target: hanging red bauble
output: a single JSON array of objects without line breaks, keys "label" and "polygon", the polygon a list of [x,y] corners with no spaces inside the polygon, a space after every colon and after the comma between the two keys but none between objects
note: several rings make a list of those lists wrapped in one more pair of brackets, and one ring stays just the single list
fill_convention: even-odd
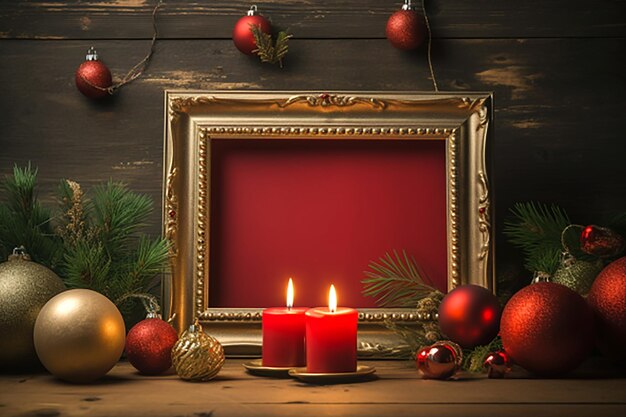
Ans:
[{"label": "hanging red bauble", "polygon": [[596,332],[598,346],[603,353],[623,361],[626,350],[626,257],[622,257],[605,267],[595,280],[588,295],[587,300],[595,316]]},{"label": "hanging red bauble", "polygon": [[600,257],[613,257],[618,255],[625,249],[625,242],[623,237],[611,229],[594,225],[589,225],[584,228],[580,237],[580,246],[582,251],[588,254]]},{"label": "hanging red bauble", "polygon": [[498,334],[501,312],[500,305],[495,295],[485,288],[474,285],[464,285],[456,288],[444,297],[439,307],[439,323],[441,332],[451,340],[466,348],[471,348],[489,343]]},{"label": "hanging red bauble", "polygon": [[386,37],[395,48],[407,51],[418,48],[423,42],[426,37],[425,22],[425,18],[413,8],[410,0],[405,0],[405,3],[400,10],[392,14],[387,21],[386,30]]},{"label": "hanging red bauble", "polygon": [[487,369],[489,378],[504,378],[505,375],[510,372],[511,368],[511,362],[509,357],[504,350],[499,350],[494,352],[490,352],[486,357],[482,366]]},{"label": "hanging red bauble", "polygon": [[168,370],[172,364],[171,351],[178,339],[178,335],[175,329],[168,323],[159,318],[157,314],[151,313],[146,318],[135,325],[129,332],[126,339],[126,355],[129,361],[139,372],[149,375],[158,375]]},{"label": "hanging red bauble", "polygon": [[462,352],[460,347],[453,342],[449,341],[441,341],[419,350],[416,356],[416,365],[421,374],[424,379],[447,379],[453,376],[459,371],[462,359]]},{"label": "hanging red bauble", "polygon": [[502,316],[500,332],[504,349],[513,361],[533,373],[547,376],[563,374],[576,368],[590,353],[593,347],[593,316],[584,299],[576,292],[560,284],[548,282],[541,282],[525,287],[514,295],[505,306]]},{"label": "hanging red bauble", "polygon": [[271,24],[266,18],[258,14],[257,13],[257,6],[253,5],[248,12],[247,15],[239,19],[235,25],[232,37],[235,45],[243,54],[252,55],[254,50],[257,49],[257,45],[250,27],[253,25],[258,27],[262,32],[270,34],[271,28]]},{"label": "hanging red bauble", "polygon": [[75,75],[75,82],[78,89],[81,93],[90,98],[95,99],[101,98],[109,95],[109,89],[112,85],[112,78],[110,70],[103,62],[98,59],[97,51],[92,47],[87,51],[86,60],[78,68]]}]

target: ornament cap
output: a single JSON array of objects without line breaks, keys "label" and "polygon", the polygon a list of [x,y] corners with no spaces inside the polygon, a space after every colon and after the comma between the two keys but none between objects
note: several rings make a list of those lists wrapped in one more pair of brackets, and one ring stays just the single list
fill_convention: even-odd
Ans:
[{"label": "ornament cap", "polygon": [[146,318],[147,319],[155,319],[153,318],[161,319],[161,315],[159,314],[155,311],[151,311],[147,313]]},{"label": "ornament cap", "polygon": [[405,0],[403,7],[402,5],[402,10],[414,10],[414,8],[411,3],[411,0]]},{"label": "ornament cap", "polygon": [[86,57],[86,61],[94,61],[98,60],[98,56],[97,52],[93,46],[91,46],[87,52]]},{"label": "ornament cap", "polygon": [[252,5],[248,11],[247,14],[249,16],[254,16],[258,14],[258,9],[256,5]]},{"label": "ornament cap", "polygon": [[9,261],[20,260],[31,261],[31,257],[30,256],[26,251],[24,245],[14,248],[12,253],[8,258]]}]

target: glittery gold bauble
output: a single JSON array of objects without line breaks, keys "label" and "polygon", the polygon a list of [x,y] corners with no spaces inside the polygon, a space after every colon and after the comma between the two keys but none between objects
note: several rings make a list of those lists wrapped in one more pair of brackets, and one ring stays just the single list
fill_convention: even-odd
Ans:
[{"label": "glittery gold bauble", "polygon": [[172,349],[172,362],[177,374],[181,379],[193,381],[206,381],[215,377],[221,369],[224,363],[225,358],[223,349],[220,343],[214,338],[204,333],[197,320],[196,323],[190,326],[188,330],[184,332]]},{"label": "glittery gold bauble", "polygon": [[42,308],[35,324],[34,333],[34,343],[39,358],[48,371],[54,375],[69,382],[84,383],[93,381],[105,375],[119,360],[125,345],[125,327],[123,318],[116,306],[106,297],[94,291],[85,289],[73,289],[62,293],[54,297]]},{"label": "glittery gold bauble", "polygon": [[37,316],[40,310],[48,300],[65,289],[63,282],[53,271],[35,262],[30,261],[28,255],[20,253],[17,249],[7,262],[0,264],[0,369],[22,370],[35,367],[39,365],[33,342],[33,330]]},{"label": "glittery gold bauble", "polygon": [[565,260],[553,275],[550,280],[552,282],[558,283],[566,286],[582,295],[587,295],[595,279],[602,269],[602,261],[592,262],[570,258],[572,259]]}]

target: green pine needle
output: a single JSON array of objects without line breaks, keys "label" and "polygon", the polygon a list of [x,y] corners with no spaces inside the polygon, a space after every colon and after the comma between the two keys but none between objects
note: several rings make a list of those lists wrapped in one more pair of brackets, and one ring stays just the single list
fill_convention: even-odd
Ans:
[{"label": "green pine needle", "polygon": [[[153,207],[150,197],[132,192],[125,184],[111,181],[93,188],[90,196],[84,195],[78,183],[63,180],[58,191],[58,197],[60,213],[51,218],[51,210],[40,204],[36,191],[37,170],[28,165],[24,168],[15,167],[13,175],[5,179],[2,185],[4,203],[0,205],[0,254],[5,259],[14,247],[23,245],[34,260],[51,268],[58,273],[70,288],[88,288],[101,293],[115,301],[128,294],[149,292],[158,282],[157,277],[167,267],[169,258],[169,243],[160,238],[150,238],[139,233],[152,212]],[[126,318],[139,304],[136,297],[124,302],[120,309]]]},{"label": "green pine needle", "polygon": [[283,65],[282,61],[288,52],[288,42],[293,36],[285,31],[279,32],[275,43],[272,38],[271,34],[266,33],[261,30],[260,26],[250,25],[250,29],[254,37],[257,48],[252,51],[253,53],[257,54],[262,62],[273,64],[278,64],[282,69]]},{"label": "green pine needle", "polygon": [[413,258],[403,251],[401,256],[394,250],[392,255],[388,253],[377,262],[372,261],[369,265],[370,271],[364,271],[366,278],[362,280],[364,288],[363,295],[376,298],[376,303],[382,307],[410,307],[415,308],[420,300],[437,291],[432,282],[419,267]]},{"label": "green pine needle", "polygon": [[511,210],[512,218],[505,222],[504,234],[508,237],[510,242],[521,249],[526,259],[525,266],[531,272],[541,271],[550,274],[554,273],[558,267],[562,250],[561,235],[564,229],[571,223],[564,210],[555,205],[548,206],[540,203],[529,202],[515,204]]},{"label": "green pine needle", "polygon": [[43,264],[55,270],[62,256],[62,249],[60,239],[54,235],[51,223],[51,211],[39,203],[38,199],[36,185],[38,170],[29,164],[23,168],[14,165],[13,175],[5,178],[0,187],[3,192],[3,199],[5,203],[0,204],[0,262],[5,260],[15,247],[23,246],[27,248],[32,259]]},{"label": "green pine needle", "polygon": [[486,345],[476,347],[470,350],[464,350],[463,355],[462,368],[467,371],[472,372],[483,372],[483,365],[486,358],[489,353],[495,351],[502,349],[502,342],[499,336]]}]

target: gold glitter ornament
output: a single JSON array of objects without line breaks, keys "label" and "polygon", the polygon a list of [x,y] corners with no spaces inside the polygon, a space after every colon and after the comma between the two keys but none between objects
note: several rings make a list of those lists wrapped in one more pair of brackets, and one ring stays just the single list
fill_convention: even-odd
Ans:
[{"label": "gold glitter ornament", "polygon": [[22,248],[15,249],[6,262],[0,264],[0,336],[0,369],[23,370],[40,366],[35,350],[33,340],[33,330],[38,313],[48,300],[65,289],[63,282],[54,272],[44,266],[32,261]]},{"label": "gold glitter ornament", "polygon": [[172,363],[178,375],[181,379],[192,381],[207,381],[213,378],[218,374],[222,367],[225,359],[224,352],[222,345],[213,337],[204,333],[202,328],[197,320],[181,336],[172,349]]},{"label": "gold glitter ornament", "polygon": [[550,281],[566,286],[575,291],[581,295],[586,296],[590,290],[595,279],[601,271],[603,266],[602,261],[591,262],[584,260],[578,260],[571,256],[566,256],[561,265],[555,272],[550,279]]}]

